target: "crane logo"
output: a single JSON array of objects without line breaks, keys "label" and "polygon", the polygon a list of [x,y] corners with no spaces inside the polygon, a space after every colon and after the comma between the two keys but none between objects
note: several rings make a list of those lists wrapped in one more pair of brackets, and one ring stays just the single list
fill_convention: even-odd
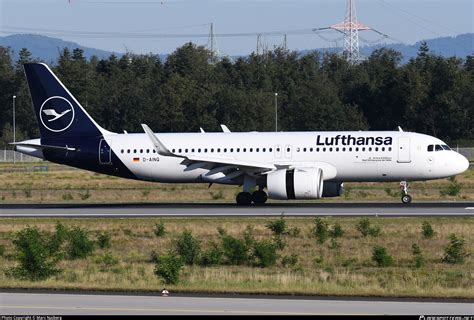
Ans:
[{"label": "crane logo", "polygon": [[41,122],[44,127],[50,131],[55,132],[60,132],[64,131],[70,127],[73,122],[75,115],[74,109],[72,105],[66,98],[59,96],[53,96],[45,100],[42,105],[39,112],[39,117]]}]

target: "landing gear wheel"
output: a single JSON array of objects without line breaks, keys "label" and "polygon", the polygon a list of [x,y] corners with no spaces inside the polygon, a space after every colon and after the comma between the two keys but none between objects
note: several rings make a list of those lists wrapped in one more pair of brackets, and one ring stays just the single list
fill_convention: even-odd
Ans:
[{"label": "landing gear wheel", "polygon": [[248,192],[239,192],[236,197],[236,201],[238,205],[250,205],[252,201],[252,195]]},{"label": "landing gear wheel", "polygon": [[412,197],[411,196],[407,194],[408,195],[403,195],[401,199],[404,204],[408,204],[411,203],[412,199]]},{"label": "landing gear wheel", "polygon": [[266,193],[267,192],[261,191],[263,190],[260,190],[253,192],[252,197],[252,201],[256,204],[262,204],[266,203],[268,197]]}]

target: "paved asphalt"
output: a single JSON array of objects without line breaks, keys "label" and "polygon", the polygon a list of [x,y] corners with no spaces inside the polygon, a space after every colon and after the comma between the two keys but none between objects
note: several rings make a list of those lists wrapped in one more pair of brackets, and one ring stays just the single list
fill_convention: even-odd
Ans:
[{"label": "paved asphalt", "polygon": [[138,203],[126,204],[52,204],[48,205],[22,204],[0,205],[0,218],[31,217],[89,217],[93,218],[138,217],[173,216],[278,216],[282,214],[289,216],[376,216],[474,216],[474,202],[450,202],[414,203],[407,205],[396,203],[272,203],[262,206],[243,207],[232,204],[209,204],[195,203],[173,204],[142,204]]},{"label": "paved asphalt", "polygon": [[211,315],[225,314],[230,315],[316,315],[340,315],[355,314],[359,315],[380,314],[396,315],[403,314],[426,315],[474,315],[474,302],[444,302],[434,301],[430,302],[390,301],[378,301],[374,299],[357,300],[349,299],[344,300],[300,298],[296,299],[254,297],[250,298],[204,297],[164,297],[156,296],[88,294],[36,293],[9,293],[0,293],[0,314],[19,315],[30,315],[34,314],[49,315],[86,315],[90,314],[109,315],[151,314],[160,315],[180,314]]}]

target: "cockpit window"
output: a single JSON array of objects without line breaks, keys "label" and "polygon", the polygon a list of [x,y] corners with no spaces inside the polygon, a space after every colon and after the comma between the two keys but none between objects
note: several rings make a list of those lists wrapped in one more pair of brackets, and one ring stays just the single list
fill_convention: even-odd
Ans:
[{"label": "cockpit window", "polygon": [[442,151],[443,149],[441,145],[436,145],[435,147],[435,151]]},{"label": "cockpit window", "polygon": [[451,148],[450,147],[446,145],[442,145],[443,149],[446,150],[451,150]]},{"label": "cockpit window", "polygon": [[434,150],[434,145],[428,145],[427,151],[429,152],[433,152]]}]

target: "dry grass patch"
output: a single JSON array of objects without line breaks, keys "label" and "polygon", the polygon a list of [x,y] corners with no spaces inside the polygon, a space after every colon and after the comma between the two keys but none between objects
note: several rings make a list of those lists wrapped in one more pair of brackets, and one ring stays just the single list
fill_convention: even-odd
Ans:
[{"label": "dry grass patch", "polygon": [[[286,247],[280,252],[280,256],[298,254],[298,263],[292,267],[284,267],[279,260],[276,266],[268,268],[224,265],[211,267],[185,266],[180,283],[170,287],[172,291],[203,292],[230,292],[255,293],[330,295],[450,297],[474,298],[474,263],[471,255],[463,265],[448,265],[441,262],[443,251],[448,242],[448,235],[454,233],[465,238],[467,252],[474,252],[474,218],[451,217],[447,218],[371,218],[371,224],[381,226],[382,232],[379,237],[362,237],[355,227],[360,218],[324,218],[331,226],[338,222],[346,233],[337,241],[340,246],[336,249],[332,248],[330,239],[320,246],[311,234],[314,218],[285,218],[288,227],[299,227],[302,231],[297,237],[285,236]],[[42,230],[53,231],[56,221],[51,219],[0,219],[0,245],[6,246],[6,252],[0,259],[0,287],[112,290],[151,291],[161,290],[163,284],[153,273],[152,252],[165,253],[172,247],[175,240],[185,229],[191,231],[196,238],[202,241],[203,249],[207,248],[210,241],[219,242],[218,228],[224,229],[231,236],[241,237],[249,224],[256,239],[271,239],[272,235],[265,225],[276,218],[163,218],[159,219],[57,219],[68,227],[77,226],[90,230],[93,239],[106,230],[111,236],[111,248],[97,249],[93,255],[83,260],[65,261],[60,262],[61,273],[46,280],[34,282],[7,277],[4,272],[15,265],[11,240],[14,234],[28,225],[37,227]],[[396,261],[392,267],[378,268],[371,260],[373,245],[383,245]],[[411,245],[417,243],[422,251],[427,265],[418,269],[414,268]],[[431,240],[423,239],[421,232],[422,221],[428,221],[437,232]],[[164,222],[167,232],[164,237],[156,237],[153,232],[154,224]],[[110,265],[103,265],[103,256],[108,253],[118,260]]]}]

